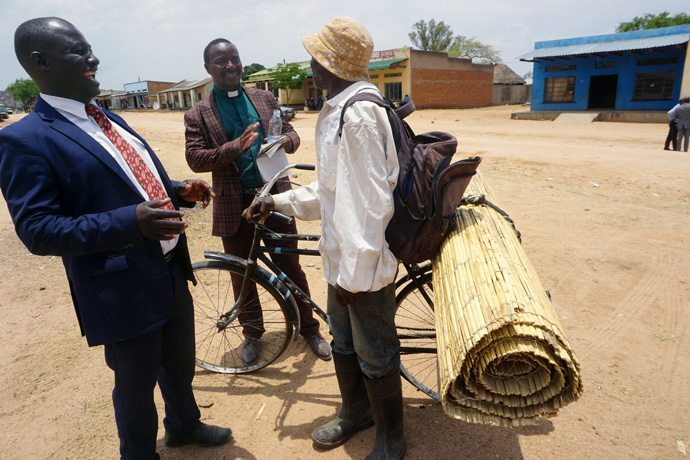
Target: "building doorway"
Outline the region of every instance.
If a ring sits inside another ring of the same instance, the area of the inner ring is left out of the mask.
[[[589,97],[588,109],[615,108],[617,90],[618,74],[612,75],[600,75],[592,76],[590,80]]]

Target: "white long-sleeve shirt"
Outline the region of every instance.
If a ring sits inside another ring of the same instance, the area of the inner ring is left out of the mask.
[[[341,111],[346,101],[357,92],[364,91],[379,93],[375,86],[367,82],[357,82],[325,103],[316,122],[317,182],[273,196],[277,211],[306,220],[322,220],[322,229],[319,250],[323,260],[325,281],[332,285],[337,284],[351,292],[377,291],[394,281],[399,263],[391,252],[385,239],[385,230],[393,214],[393,190],[396,184],[399,169],[394,140],[385,109],[366,101],[358,102],[346,110],[341,138],[338,134]]]

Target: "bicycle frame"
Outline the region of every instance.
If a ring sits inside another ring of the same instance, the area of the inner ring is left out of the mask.
[[[287,290],[305,302],[330,326],[327,314],[276,265],[265,255],[272,253],[307,255],[314,256],[319,255],[318,250],[295,248],[277,248],[262,246],[260,242],[264,238],[269,238],[280,241],[296,240],[301,241],[316,241],[320,240],[320,235],[292,234],[286,234],[273,232],[265,226],[265,219],[259,219],[256,223],[250,252],[246,260],[246,270],[241,289],[235,304],[220,319],[218,323],[218,332],[222,331],[239,315],[240,306],[244,304],[251,280],[251,276],[257,264],[257,260],[263,262],[273,274],[277,275]],[[293,168],[311,170],[315,169],[313,165],[293,164],[285,167],[263,186],[257,197],[265,197],[281,176],[287,171]],[[279,219],[291,221],[291,218],[272,211],[272,215]],[[294,299],[290,299],[296,314],[299,319],[299,313]],[[296,324],[295,338],[299,333],[299,320]]]
[[[240,293],[234,305],[219,319],[218,326],[219,332],[226,328],[239,314],[240,306],[243,305],[251,282],[250,278],[259,261],[263,263],[273,275],[277,276],[279,281],[283,284],[289,293],[302,300],[330,326],[329,318],[326,312],[321,308],[274,263],[269,259],[268,254],[292,254],[312,256],[320,255],[319,251],[314,249],[270,247],[261,245],[262,239],[272,239],[278,241],[287,241],[292,240],[313,242],[320,240],[320,235],[276,233],[265,226],[265,219],[255,220],[255,228],[250,252],[246,260],[246,271]],[[425,301],[433,308],[433,300],[428,294],[419,280],[420,276],[428,271],[432,264],[428,263],[422,266],[403,264],[407,273],[396,281],[396,289],[409,282],[415,286]],[[283,173],[292,168],[303,169],[313,169],[313,165],[288,165],[263,186],[257,197],[264,197]],[[435,349],[423,347],[400,346],[400,354],[436,353]],[[403,334],[398,336],[402,339],[435,338],[435,330],[427,333]],[[273,211],[273,217],[291,222],[292,218]],[[298,319],[299,313],[294,298],[290,299]],[[299,333],[299,320],[296,324],[295,338]]]

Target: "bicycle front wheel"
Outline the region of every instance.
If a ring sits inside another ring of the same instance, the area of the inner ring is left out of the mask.
[[[196,350],[196,364],[205,369],[221,373],[246,373],[258,370],[267,366],[276,360],[286,348],[293,334],[293,325],[290,321],[287,312],[290,307],[283,296],[270,280],[255,269],[250,278],[256,294],[249,297],[244,305],[236,306],[231,274],[241,286],[246,270],[244,265],[221,261],[212,260],[193,263],[194,274],[197,280],[196,286],[189,286],[194,300],[195,318]],[[260,353],[257,361],[248,365],[242,360],[241,353],[246,337],[260,335]]]
[[[401,375],[418,389],[436,400],[440,400],[439,391],[439,379],[437,359],[435,320],[433,301],[433,295],[432,272],[427,272],[417,277],[417,284],[411,281],[404,285],[396,296],[397,309],[396,314],[396,326],[401,345]]]

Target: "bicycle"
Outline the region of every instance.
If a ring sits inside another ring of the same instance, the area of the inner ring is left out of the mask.
[[[263,368],[277,360],[299,333],[299,314],[294,296],[301,298],[329,325],[327,314],[268,258],[267,254],[278,252],[312,256],[319,256],[318,250],[302,248],[293,249],[268,247],[261,244],[263,238],[317,242],[321,235],[293,234],[278,234],[266,228],[263,221],[255,221],[254,237],[248,258],[244,259],[225,253],[209,251],[204,252],[205,260],[192,264],[198,284],[190,287],[194,300],[196,336],[196,365],[213,372],[237,374],[253,372]],[[436,356],[436,344],[431,263],[421,265],[404,265],[407,272],[396,281],[396,326],[401,344],[401,375],[418,389],[434,399],[439,400],[439,383]],[[262,331],[259,361],[247,366],[239,356],[244,342],[243,328],[256,327]],[[314,165],[294,164],[285,167],[263,186],[258,196],[265,196],[279,178],[291,169],[314,170]],[[236,299],[230,278],[234,276],[241,288]],[[282,219],[292,219],[273,211],[272,216]]]

